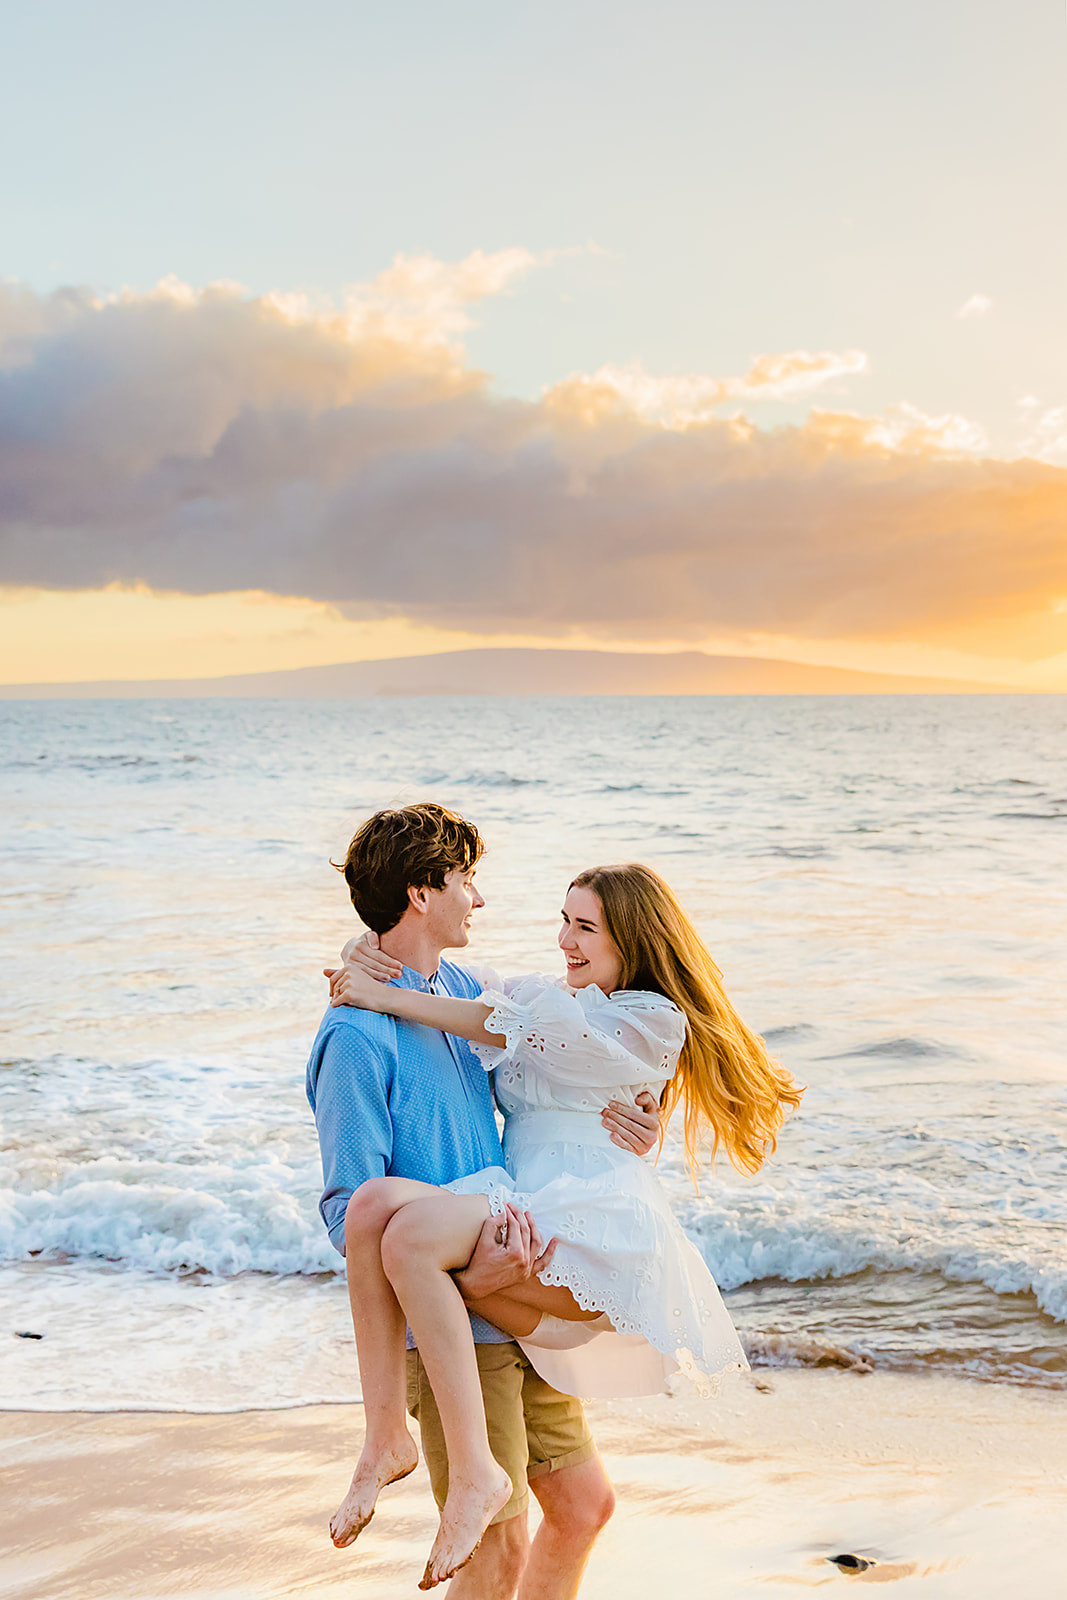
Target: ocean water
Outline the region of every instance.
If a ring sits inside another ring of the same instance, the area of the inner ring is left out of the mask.
[[[491,847],[478,876],[487,899],[468,954],[507,971],[558,970],[558,905],[574,871],[605,860],[646,859],[671,880],[719,960],[736,1003],[808,1090],[773,1159],[756,1179],[719,1165],[694,1194],[670,1134],[659,1167],[679,1216],[714,1272],[757,1363],[865,1362],[881,1368],[942,1368],[993,1381],[1067,1387],[1067,699],[1020,697],[44,702],[0,705],[0,887],[3,897],[3,1041],[0,1065],[0,1407],[225,1410],[359,1397],[343,1280],[318,1218],[319,1154],[303,1088],[304,1060],[325,1001],[321,970],[355,926],[335,860],[358,819],[377,806],[434,797],[475,819]]]

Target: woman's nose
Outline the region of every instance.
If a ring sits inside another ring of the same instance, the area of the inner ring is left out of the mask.
[[[573,939],[572,930],[566,925],[562,927],[558,936],[558,944],[561,949],[566,949],[573,946]]]

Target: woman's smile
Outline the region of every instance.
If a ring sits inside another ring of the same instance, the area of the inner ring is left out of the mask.
[[[619,989],[622,973],[622,963],[619,951],[605,928],[603,912],[598,895],[587,887],[572,886],[568,892],[562,913],[563,922],[558,941],[565,958],[568,984],[574,989],[596,985],[607,995]]]

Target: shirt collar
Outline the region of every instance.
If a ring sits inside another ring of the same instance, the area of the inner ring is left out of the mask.
[[[439,969],[428,979],[420,973],[404,965],[400,978],[394,980],[395,986],[405,989],[428,993],[436,992],[437,985],[440,973]]]

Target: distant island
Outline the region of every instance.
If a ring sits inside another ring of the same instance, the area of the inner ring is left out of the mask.
[[[289,698],[343,698],[389,696],[737,695],[978,694],[1026,692],[1008,686],[947,679],[857,671],[762,658],[711,655],[697,651],[666,654],[615,653],[590,650],[520,649],[493,648],[394,658],[213,678],[0,685],[1,699],[282,697]]]

